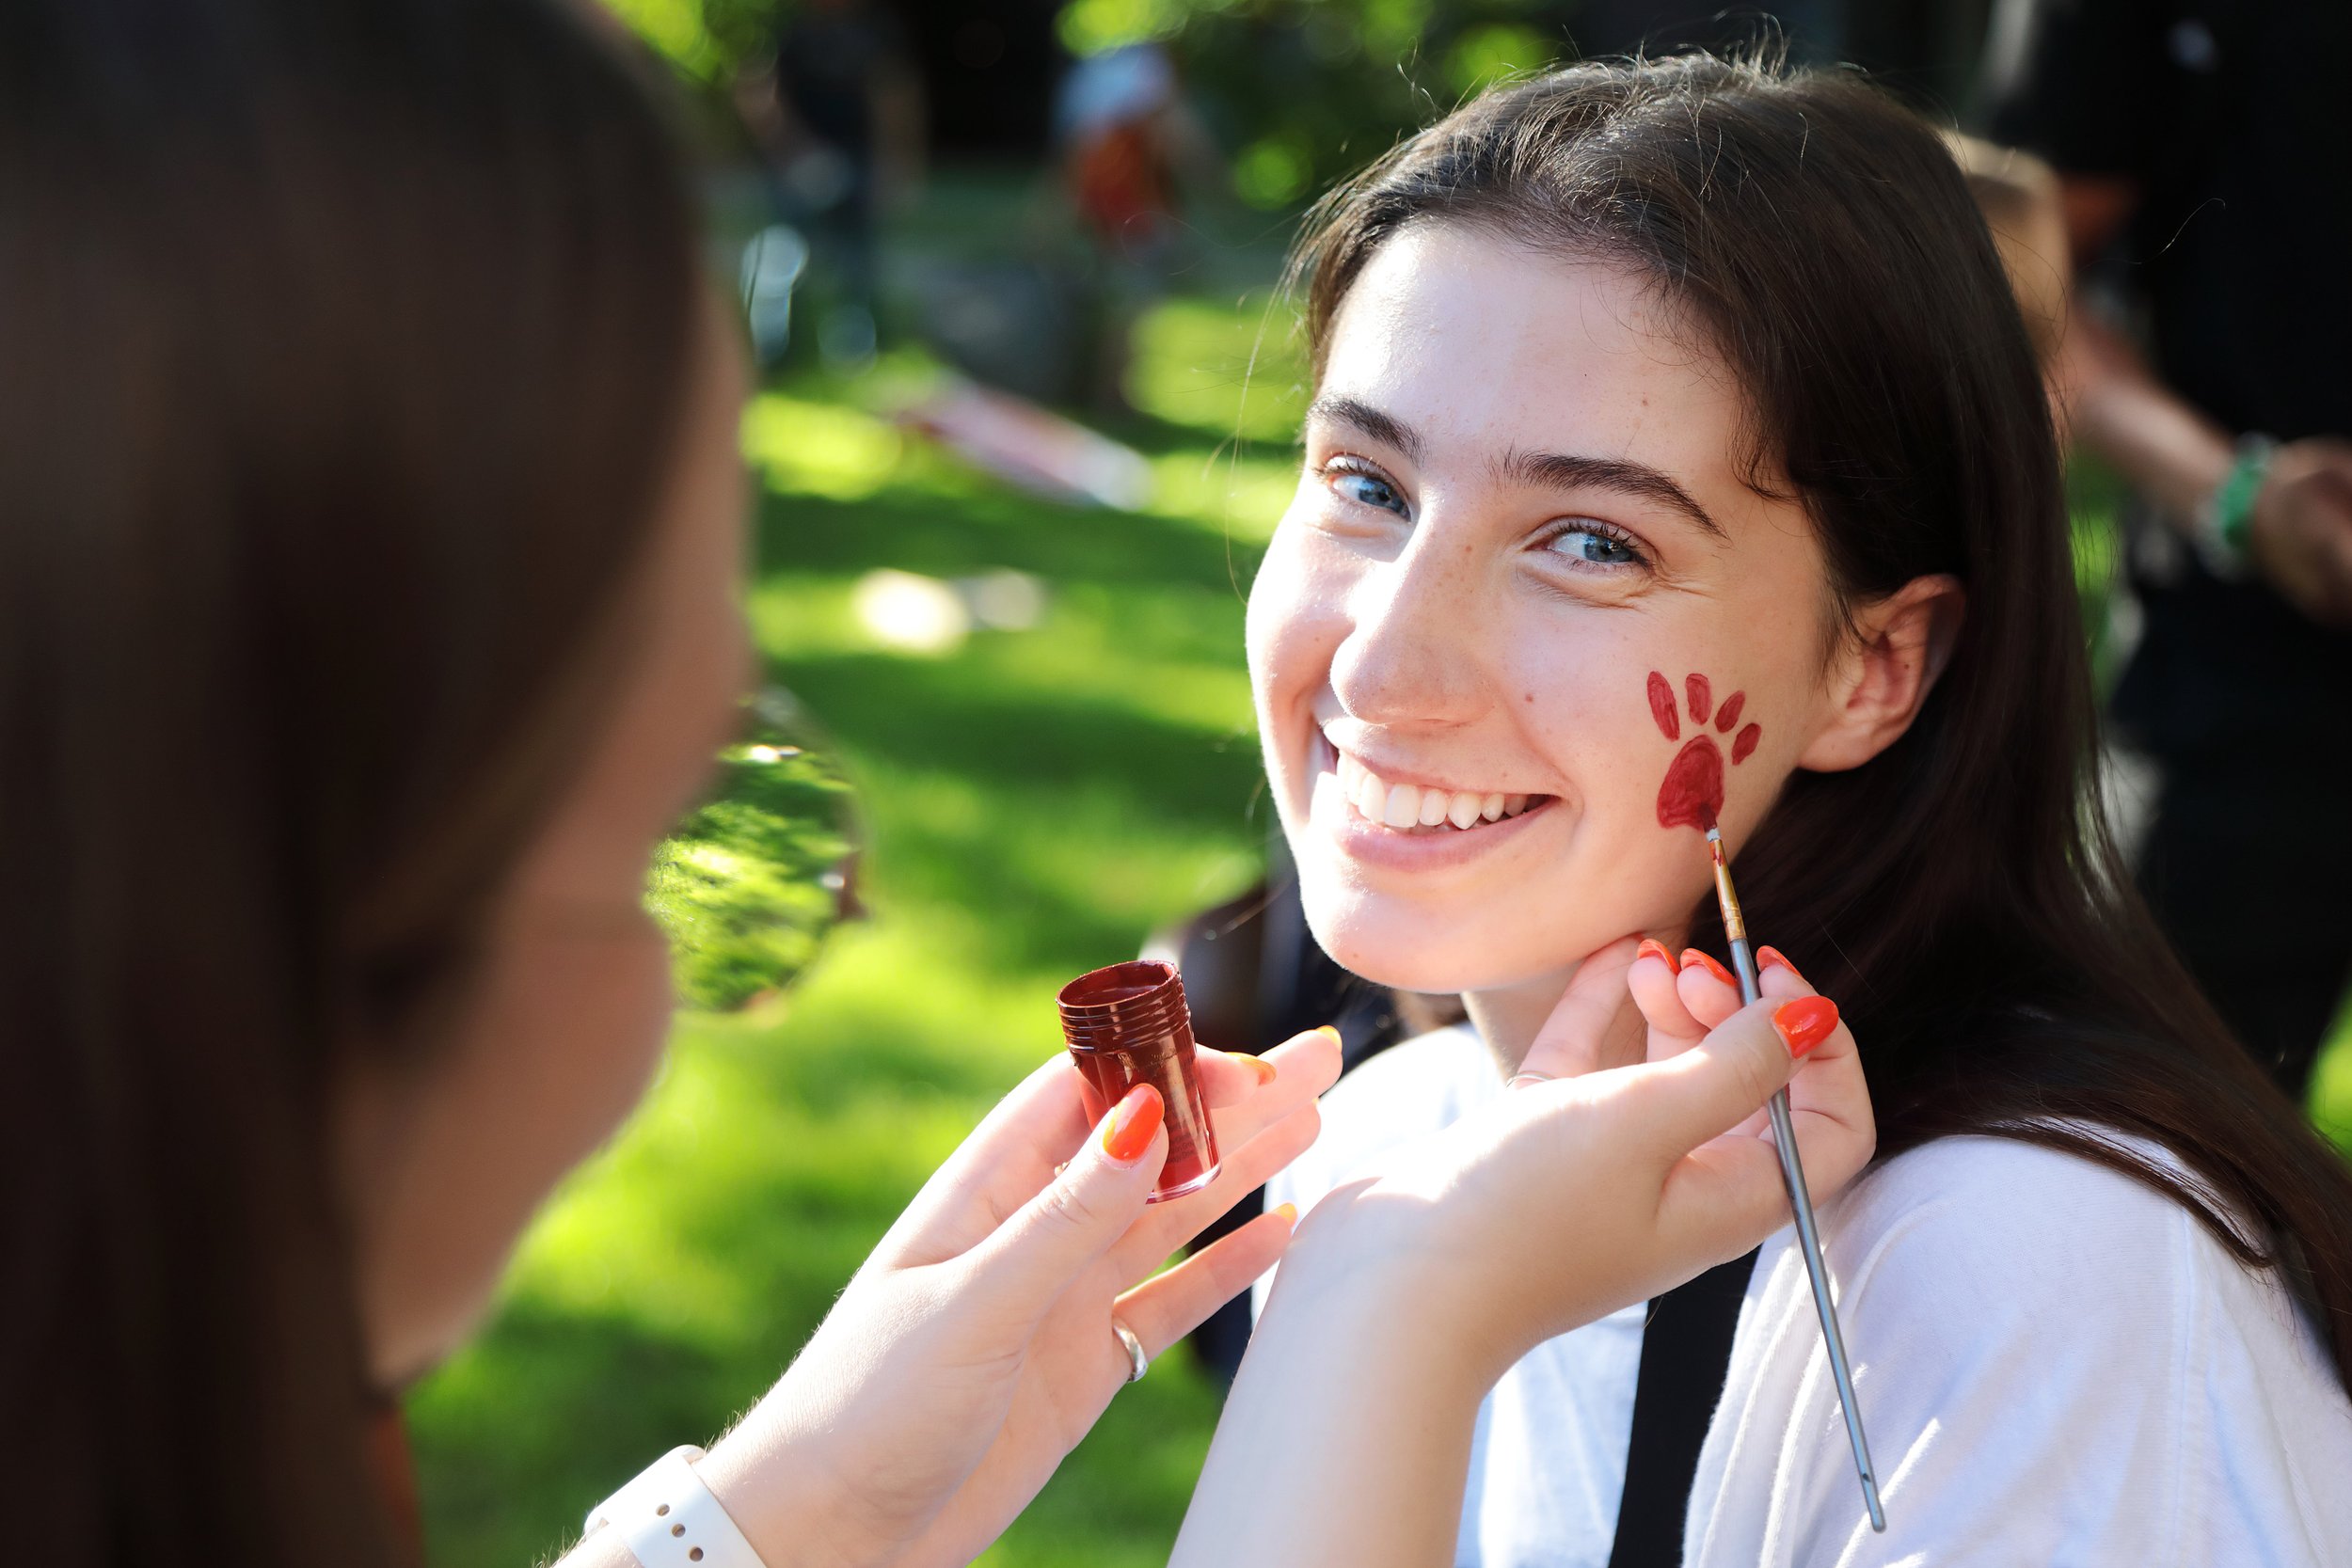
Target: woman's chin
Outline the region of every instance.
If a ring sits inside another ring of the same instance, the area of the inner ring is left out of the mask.
[[[1559,967],[1463,938],[1458,932],[1435,937],[1419,922],[1405,926],[1346,918],[1323,918],[1310,906],[1308,923],[1323,950],[1346,971],[1374,985],[1421,993],[1446,994],[1494,990],[1515,985]]]

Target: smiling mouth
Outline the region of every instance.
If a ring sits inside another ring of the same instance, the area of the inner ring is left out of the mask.
[[[1354,757],[1331,748],[1327,738],[1320,741],[1329,752],[1341,794],[1356,817],[1399,832],[1447,834],[1471,832],[1538,810],[1557,798],[1550,795],[1450,789],[1388,782]]]

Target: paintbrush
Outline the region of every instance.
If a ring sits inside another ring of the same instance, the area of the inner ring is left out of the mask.
[[[1797,1232],[1871,1526],[1875,1532],[1885,1530],[1884,1516],[1819,1241],[1815,1215],[1798,1152],[1786,1088],[1772,1096],[1768,1110],[1785,1184],[1793,1211]],[[1760,986],[1741,909],[1732,882],[1720,830],[1710,824],[1706,830],[1720,909],[1743,1004],[1752,1004],[1760,999]]]

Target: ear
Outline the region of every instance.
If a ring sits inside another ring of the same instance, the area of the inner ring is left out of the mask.
[[[1828,719],[1798,759],[1797,766],[1818,771],[1840,771],[1862,766],[1906,733],[1948,661],[1964,615],[1965,594],[1960,581],[1949,574],[1918,577],[1894,594],[1862,609],[1854,617],[1853,634],[1834,662],[1828,691]]]

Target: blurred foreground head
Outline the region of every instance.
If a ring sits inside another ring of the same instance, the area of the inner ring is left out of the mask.
[[[626,1106],[660,1037],[660,949],[631,907],[641,855],[692,780],[674,763],[716,734],[660,736],[668,772],[594,773],[648,664],[711,699],[677,723],[716,731],[733,673],[725,637],[662,660],[647,638],[693,603],[723,627],[727,530],[701,523],[690,547],[666,527],[709,391],[689,194],[661,118],[620,50],[560,0],[20,0],[0,16],[0,1043],[10,1083],[0,1101],[0,1458],[51,1519],[40,1555],[58,1562],[378,1562],[395,1558],[361,1439],[384,1382],[416,1370],[476,1307],[522,1214]],[[534,1029],[509,955],[525,949],[633,976],[619,1030],[591,1061],[501,1056],[469,1040],[488,997],[520,1038]],[[438,1116],[405,1085],[464,1073],[476,1097],[529,1093],[503,1128]],[[436,1229],[429,1167],[466,1179]]]

